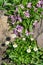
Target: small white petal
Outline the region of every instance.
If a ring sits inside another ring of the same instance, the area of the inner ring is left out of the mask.
[[[7,41],[5,43],[6,45],[10,45],[8,44],[11,42]]]
[[[20,6],[23,10],[24,8],[24,7],[21,3]]]
[[[30,47],[28,50],[27,48],[27,53],[30,53],[31,51]]]
[[[35,20],[35,24],[36,23],[39,21]]]
[[[38,48],[36,47],[35,46],[33,50],[35,51],[38,51]]]
[[[16,38],[16,34],[11,34],[11,38]]]
[[[17,46],[17,44],[14,44],[13,47],[16,48]]]
[[[35,40],[33,39],[35,38],[31,38],[31,41]]]
[[[25,41],[26,39],[25,38],[21,39]]]

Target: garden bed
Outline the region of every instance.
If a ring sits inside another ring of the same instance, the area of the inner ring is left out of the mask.
[[[43,0],[32,0],[34,1],[30,0],[21,0],[23,1],[19,0],[11,0],[13,1],[9,0],[4,0],[6,1],[0,0],[0,65],[43,65]]]

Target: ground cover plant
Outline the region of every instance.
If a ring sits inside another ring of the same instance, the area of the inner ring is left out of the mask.
[[[3,11],[3,9],[7,11],[7,12],[4,14],[8,16],[8,21],[10,28],[9,30],[12,30],[13,32],[11,36],[14,40],[12,41],[14,42],[9,41],[11,42],[7,41],[6,44],[7,46],[8,44],[8,47],[6,51],[6,55],[10,60],[11,61],[15,64],[12,65],[16,64],[17,65],[23,65],[21,64],[28,65],[43,65],[43,51],[40,50],[37,44],[37,41],[34,39],[33,34],[34,34],[33,31],[33,27],[35,27],[40,20],[41,18],[42,20],[43,16],[41,13],[43,12],[42,4],[43,6],[43,1],[41,0],[0,0],[0,9],[2,9]],[[6,65],[8,64],[3,63]]]

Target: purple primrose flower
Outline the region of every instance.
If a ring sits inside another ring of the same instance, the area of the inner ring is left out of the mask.
[[[29,2],[27,5],[28,8],[31,8],[31,4],[33,3]]]
[[[14,35],[15,34],[18,35],[18,32],[16,28],[13,30]]]
[[[26,17],[29,18],[30,16],[29,12],[27,11],[25,11],[23,12]]]
[[[23,28],[22,26],[18,25],[17,24],[16,28],[18,32],[22,32]]]

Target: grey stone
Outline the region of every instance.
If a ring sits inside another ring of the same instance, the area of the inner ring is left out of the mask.
[[[37,43],[39,47],[39,48],[43,48],[43,33],[39,35],[37,39]]]

